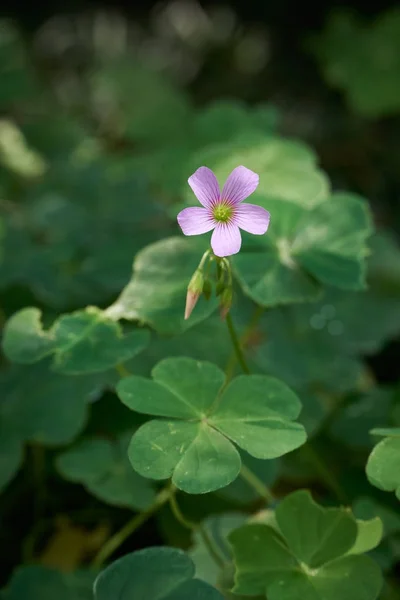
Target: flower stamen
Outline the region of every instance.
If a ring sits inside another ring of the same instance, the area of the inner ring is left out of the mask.
[[[234,209],[232,206],[226,203],[217,203],[213,209],[213,216],[216,221],[222,223],[226,223],[230,221],[233,215]]]

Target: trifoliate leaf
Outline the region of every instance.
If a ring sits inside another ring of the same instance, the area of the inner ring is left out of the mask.
[[[223,600],[221,594],[214,588],[204,582],[194,578],[195,567],[189,556],[179,549],[164,547],[153,547],[127,555],[108,566],[96,579],[94,587],[94,594],[95,600],[109,600],[113,598],[120,600],[186,600],[190,597],[194,600]]]
[[[378,566],[369,557],[346,554],[353,548],[358,536],[358,528],[356,520],[347,509],[324,509],[315,503],[308,492],[298,491],[288,496],[278,505],[276,512],[277,530],[268,525],[255,523],[243,526],[230,534],[229,538],[232,544],[236,569],[234,593],[249,595],[259,594],[271,600],[296,600],[301,596],[305,600],[332,600],[336,598],[348,598],[354,600],[376,600],[382,584],[382,577]]]
[[[20,311],[11,317],[5,327],[3,342],[3,350],[10,360],[21,363],[35,363],[47,355],[54,353],[53,369],[61,373],[70,374],[81,374],[99,371],[105,371],[120,363],[130,359],[146,347],[149,341],[149,332],[145,330],[137,330],[124,335],[119,324],[106,317],[102,311],[93,307],[89,307],[85,310],[61,316],[47,332],[43,330],[41,320],[41,312],[35,308],[27,308]]]
[[[366,240],[371,232],[371,221],[366,204],[358,197],[348,194],[335,194],[324,202],[310,210],[292,203],[273,200],[255,193],[252,201],[267,208],[271,214],[271,224],[266,236],[243,236],[243,250],[233,258],[234,270],[242,287],[243,291],[259,304],[267,307],[296,302],[309,302],[317,299],[321,291],[321,284],[340,288],[357,290],[365,288],[365,272]]]
[[[126,377],[118,383],[117,392],[122,401],[131,409],[147,414],[164,417],[169,420],[154,420],[145,424],[134,434],[129,451],[130,459],[134,468],[142,475],[156,479],[164,479],[171,477],[176,486],[189,493],[203,493],[226,486],[237,477],[241,464],[240,457],[232,441],[256,458],[265,459],[275,458],[289,452],[305,442],[304,428],[295,422],[301,407],[298,397],[284,384],[275,378],[257,375],[239,376],[224,388],[224,374],[216,366],[186,358],[170,358],[162,361],[153,369],[153,381],[137,376]]]

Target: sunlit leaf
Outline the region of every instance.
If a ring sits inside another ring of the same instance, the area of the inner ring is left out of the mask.
[[[189,493],[203,493],[226,486],[238,476],[241,463],[239,454],[231,442],[235,443],[254,457],[262,459],[276,458],[303,444],[305,440],[305,431],[295,420],[301,408],[298,398],[285,384],[271,377],[261,376],[239,376],[224,389],[224,374],[215,366],[209,363],[197,362],[187,358],[170,358],[162,361],[153,370],[153,381],[137,376],[125,377],[117,386],[118,395],[128,407],[139,412],[175,420],[153,420],[142,426],[133,437],[129,451],[130,459],[134,468],[142,475],[156,479],[172,478],[177,487]],[[248,399],[243,405],[243,396]]]
[[[365,203],[357,197],[349,194],[336,194],[310,211],[291,202],[283,202],[256,194],[252,200],[268,209],[271,214],[271,224],[265,236],[245,236],[241,253],[234,257],[233,263],[235,272],[244,291],[257,303],[267,307],[283,304],[316,300],[321,292],[320,283],[346,289],[363,289],[365,285],[365,268],[366,240],[371,232],[370,217]]]

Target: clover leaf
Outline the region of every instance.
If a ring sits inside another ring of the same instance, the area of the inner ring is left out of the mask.
[[[322,508],[314,502],[308,492],[300,490],[289,495],[278,506],[275,513],[277,529],[265,524],[248,524],[231,533],[229,537],[233,548],[236,571],[234,592],[238,594],[253,595],[259,594],[271,600],[296,600],[300,597],[306,600],[332,600],[338,598],[348,598],[354,600],[376,600],[382,584],[380,569],[369,557],[350,553],[358,551],[356,544],[359,534],[357,522],[348,510],[343,508]],[[374,543],[379,541],[375,535]]]
[[[62,316],[55,322],[50,330],[44,332],[41,322],[41,312],[35,308],[26,308],[18,312],[10,318],[5,327],[3,342],[3,350],[10,360],[21,363],[34,363],[48,355],[54,354],[53,369],[61,373],[70,374],[81,374],[108,370],[120,362],[128,360],[145,348],[149,341],[149,332],[145,330],[136,330],[124,335],[119,324],[106,317],[102,311],[94,307],[90,307],[85,310]]]
[[[177,487],[189,493],[205,493],[226,486],[236,478],[241,468],[240,456],[232,441],[255,458],[268,459],[279,457],[303,444],[306,436],[303,427],[294,421],[300,412],[301,406],[297,397],[285,384],[274,378],[260,375],[239,376],[226,386],[224,373],[215,365],[186,358],[169,358],[160,362],[152,371],[153,380],[132,376],[122,379],[117,386],[117,394],[127,406],[135,411],[165,418],[148,421],[133,435],[128,455],[134,468],[141,475],[155,479],[166,479],[170,477]]]
[[[320,293],[322,284],[345,289],[363,289],[365,285],[365,270],[366,240],[371,232],[371,219],[365,202],[357,196],[338,192],[325,201],[310,209],[293,203],[274,200],[260,194],[253,194],[254,203],[269,209],[271,216],[271,225],[266,236],[243,236],[243,250],[233,258],[234,270],[244,292],[260,305],[268,307],[283,304],[316,300]]]
[[[193,577],[195,569],[192,560],[182,551],[174,548],[164,547],[152,547],[125,556],[108,566],[97,578],[94,585],[94,594],[95,600],[109,600],[113,598],[120,600],[185,600],[189,598],[205,600],[223,600],[221,594],[215,589],[206,583]]]
[[[366,468],[367,477],[372,484],[381,489],[387,491],[394,491],[400,501],[400,428],[387,428],[383,429],[373,429],[370,433],[381,436],[385,438],[377,444],[371,453],[368,460]]]
[[[57,457],[57,467],[60,474],[67,480],[83,484],[89,492],[101,500],[112,505],[132,508],[143,511],[154,499],[154,492],[148,481],[133,471],[126,456],[127,447],[131,437],[130,432],[121,435],[114,441],[99,438],[85,439]]]

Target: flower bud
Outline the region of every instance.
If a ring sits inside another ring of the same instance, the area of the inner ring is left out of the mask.
[[[201,270],[197,269],[193,275],[188,285],[186,301],[185,314],[184,316],[185,320],[189,318],[199,298],[202,293],[204,284],[204,279],[203,274]]]
[[[232,293],[232,288],[230,287],[224,289],[221,295],[220,302],[220,313],[221,319],[225,319],[232,305],[233,294]]]

